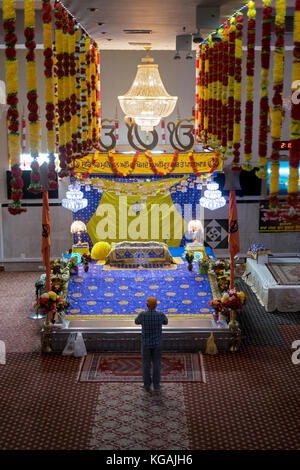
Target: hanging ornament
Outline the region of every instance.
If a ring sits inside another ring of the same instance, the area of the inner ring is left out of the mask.
[[[200,197],[200,205],[205,208],[212,210],[218,209],[224,206],[225,206],[226,202],[224,197],[223,197],[221,192],[218,188],[220,186],[216,183],[208,183],[207,186],[207,190],[204,191],[204,197]]]
[[[83,193],[80,189],[80,183],[76,181],[76,182],[68,186],[68,191],[66,192],[66,196],[67,197],[62,200],[62,206],[67,209],[73,211],[71,212],[76,212],[83,209],[87,207],[88,203],[87,199],[83,197]]]

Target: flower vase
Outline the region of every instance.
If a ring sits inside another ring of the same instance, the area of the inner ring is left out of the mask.
[[[188,263],[188,270],[191,271],[193,270],[193,264],[192,263]]]
[[[89,266],[90,265],[86,264],[84,266],[84,271],[87,273],[89,270]]]
[[[215,323],[218,323],[219,319],[219,315],[216,313],[211,314],[213,315],[213,320],[214,318]]]

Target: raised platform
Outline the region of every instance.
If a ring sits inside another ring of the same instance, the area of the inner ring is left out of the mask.
[[[62,329],[54,329],[50,334],[51,348],[53,352],[62,352],[65,346],[69,333],[82,332],[86,347],[88,352],[103,351],[136,351],[140,350],[141,344],[141,327],[134,324],[133,320],[73,320],[71,321],[65,321],[65,327]],[[192,319],[180,320],[170,319],[168,325],[163,328],[163,349],[166,351],[205,351],[207,339],[213,331],[217,346],[220,351],[228,351],[232,343],[232,336],[227,324],[223,324],[219,326],[212,319]],[[47,339],[45,333],[43,332],[44,339]]]

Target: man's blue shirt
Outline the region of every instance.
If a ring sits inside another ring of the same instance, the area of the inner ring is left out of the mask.
[[[162,342],[162,325],[168,325],[168,319],[165,314],[156,310],[148,310],[140,313],[135,320],[135,324],[142,325],[142,344],[145,346],[150,348],[160,346]]]

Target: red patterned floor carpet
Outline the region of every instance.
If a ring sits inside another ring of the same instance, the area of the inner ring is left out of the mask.
[[[238,354],[220,354],[216,356],[204,356],[207,383],[163,383],[161,395],[145,394],[140,383],[103,383],[77,382],[80,359],[58,356],[42,356],[39,352],[39,336],[40,322],[27,319],[34,296],[33,284],[39,273],[0,273],[0,340],[5,341],[7,348],[7,364],[0,366],[0,449],[82,450],[87,449],[180,449],[184,450],[211,449],[300,449],[299,402],[300,365],[293,365],[291,358],[292,354],[291,343],[300,337],[299,327],[292,325],[278,326],[279,331],[285,341],[284,346],[244,346]]]
[[[141,355],[136,353],[99,353],[95,354],[88,354],[83,360],[79,375],[79,381],[84,382],[139,382],[143,383]],[[161,366],[161,382],[201,382],[205,383],[205,373],[202,354],[194,353],[164,353],[162,357]]]

